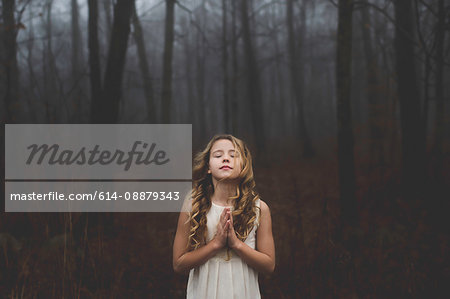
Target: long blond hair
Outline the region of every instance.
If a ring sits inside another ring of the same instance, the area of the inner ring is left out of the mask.
[[[188,244],[189,249],[195,249],[206,243],[207,219],[206,215],[211,207],[211,197],[214,192],[214,187],[211,174],[208,173],[210,154],[212,148],[215,142],[222,139],[230,140],[233,143],[237,157],[241,158],[241,170],[238,179],[238,183],[236,187],[236,195],[230,197],[234,204],[234,208],[232,212],[234,229],[239,240],[244,241],[252,230],[260,210],[256,203],[259,198],[259,195],[256,190],[256,185],[253,174],[252,161],[251,154],[246,144],[241,140],[229,134],[215,135],[209,142],[203,151],[198,152],[195,156],[193,166],[193,188],[191,192],[192,204],[192,208],[189,215],[190,229]]]

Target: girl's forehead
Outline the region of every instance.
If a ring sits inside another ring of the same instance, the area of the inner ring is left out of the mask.
[[[232,150],[234,149],[234,145],[233,145],[232,141],[231,141],[227,139],[222,139],[215,141],[211,149],[211,152],[215,150]]]

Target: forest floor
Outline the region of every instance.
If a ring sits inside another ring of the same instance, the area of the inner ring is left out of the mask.
[[[276,270],[271,276],[259,275],[262,298],[419,298],[423,297],[438,298],[449,291],[448,282],[450,271],[448,263],[449,241],[444,210],[438,207],[438,198],[450,194],[450,156],[445,159],[445,187],[439,191],[429,184],[428,198],[412,202],[401,197],[399,185],[399,169],[396,165],[369,169],[366,157],[356,157],[357,173],[358,226],[354,231],[358,240],[355,252],[349,252],[336,237],[337,225],[339,221],[339,201],[336,157],[321,154],[313,158],[305,159],[295,156],[297,152],[280,154],[275,152],[254,166],[258,192],[271,209],[276,250]],[[172,246],[178,217],[178,213],[7,213],[3,213],[0,223],[0,298],[124,298],[185,298],[187,276],[175,274],[172,268]]]

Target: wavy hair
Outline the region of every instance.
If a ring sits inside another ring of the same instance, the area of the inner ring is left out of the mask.
[[[206,215],[211,207],[211,198],[215,189],[212,179],[212,175],[208,173],[210,154],[212,148],[215,142],[222,139],[230,140],[234,146],[236,155],[241,161],[241,170],[238,178],[238,183],[236,187],[236,195],[228,198],[233,201],[234,208],[232,212],[234,229],[238,237],[241,241],[245,241],[255,224],[257,217],[257,212],[260,213],[260,209],[255,205],[259,195],[256,190],[256,184],[254,179],[251,154],[246,144],[241,140],[228,134],[222,135],[215,135],[209,142],[203,151],[198,152],[194,157],[193,170],[193,188],[191,192],[192,208],[189,215],[190,229],[189,237],[187,246],[191,249],[196,249],[206,243],[207,219]]]

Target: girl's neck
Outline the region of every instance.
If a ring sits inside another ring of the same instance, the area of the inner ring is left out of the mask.
[[[211,201],[217,204],[224,206],[233,206],[234,202],[228,198],[236,195],[236,183],[228,182],[220,182],[218,183],[217,183],[214,189],[214,193],[211,198]]]

